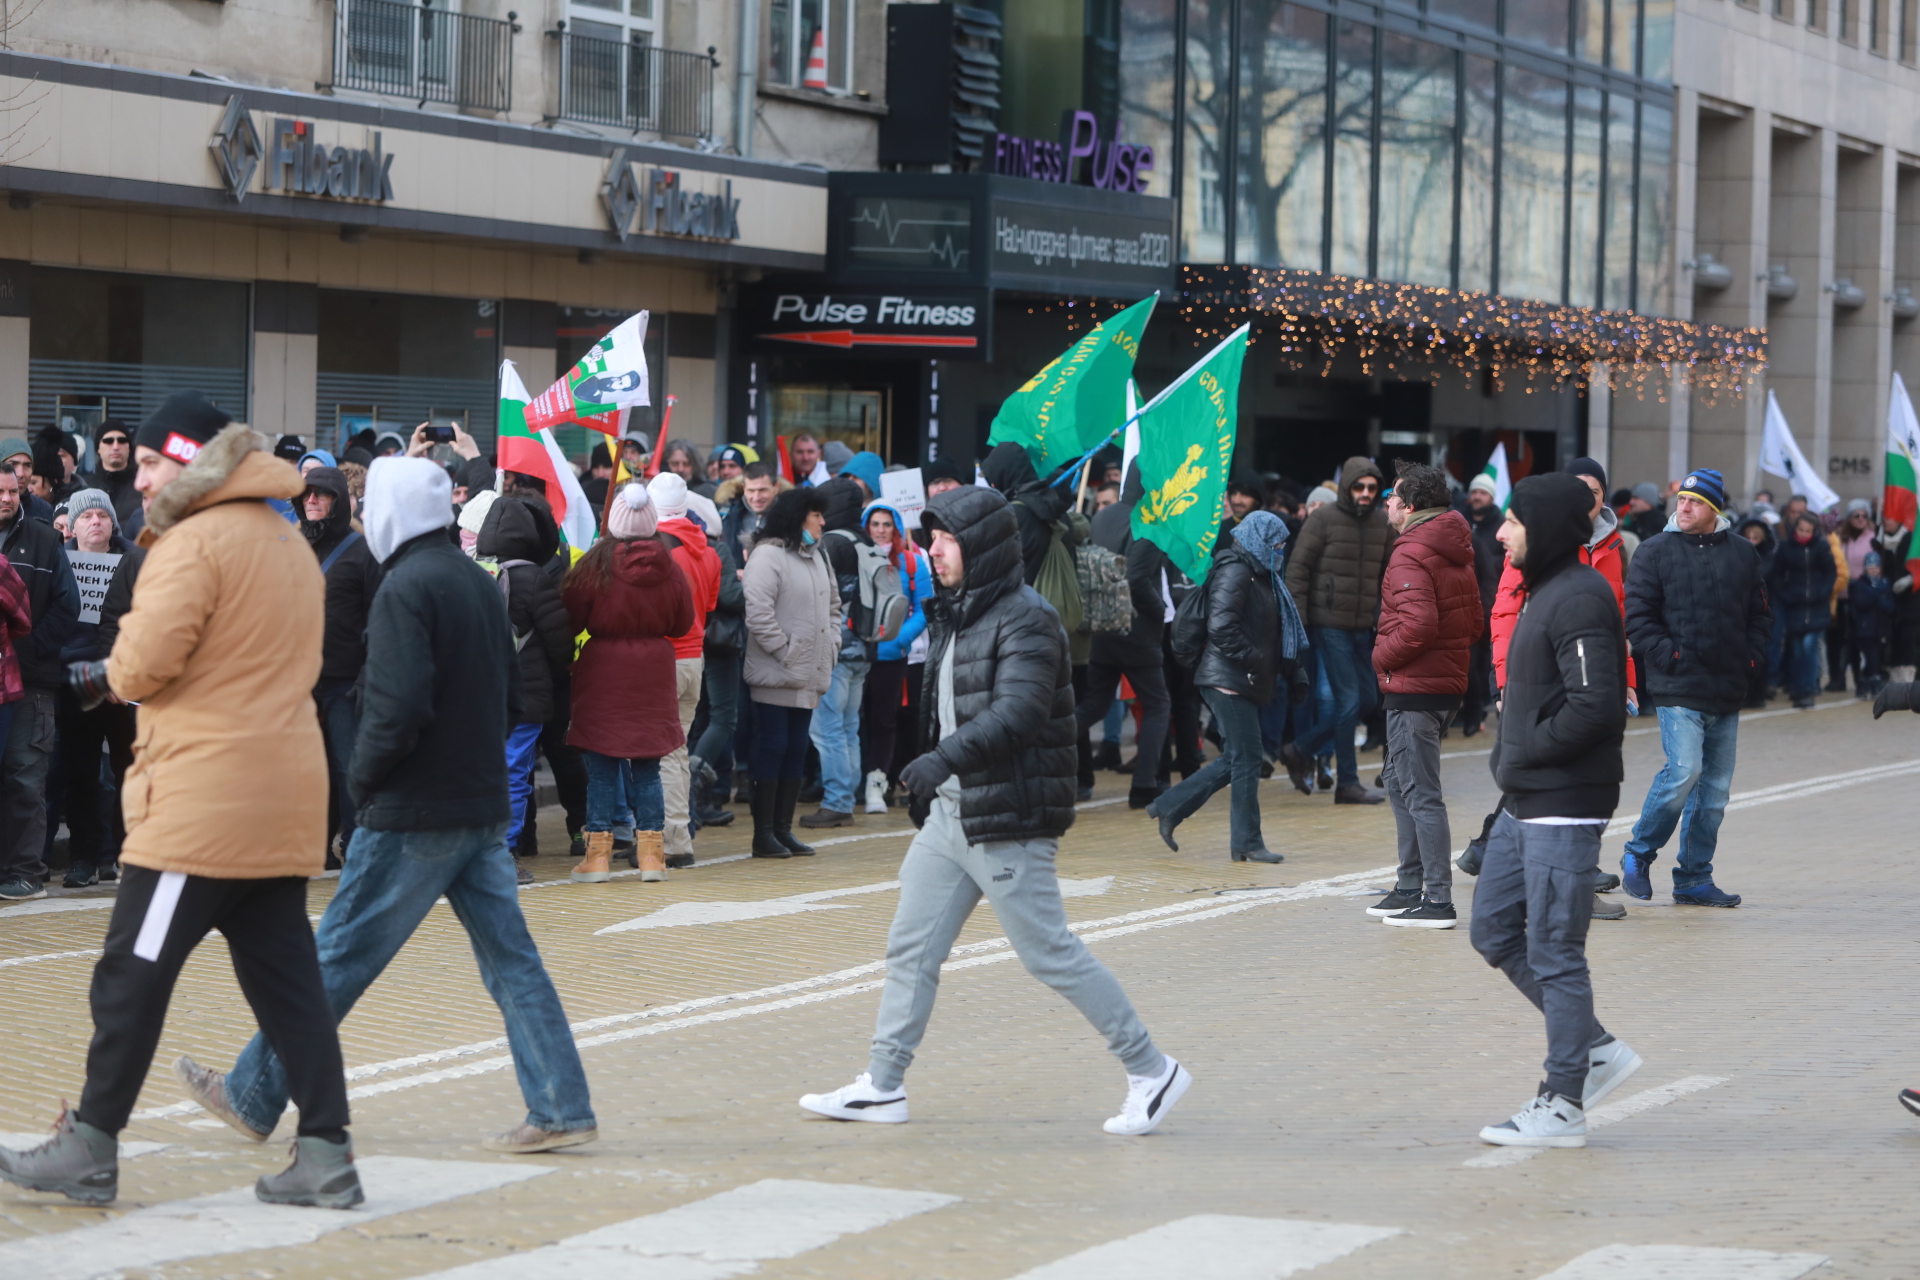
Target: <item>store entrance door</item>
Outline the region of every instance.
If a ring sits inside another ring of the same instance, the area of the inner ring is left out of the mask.
[[[780,385],[773,388],[770,403],[773,435],[789,438],[806,431],[824,441],[839,440],[854,452],[871,451],[884,458],[891,458],[891,388],[861,388],[838,385],[817,384],[811,385]]]

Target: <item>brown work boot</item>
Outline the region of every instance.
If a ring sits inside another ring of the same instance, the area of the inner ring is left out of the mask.
[[[181,1056],[174,1064],[175,1073],[195,1101],[207,1111],[253,1142],[264,1143],[272,1131],[259,1131],[232,1107],[226,1095],[224,1074],[202,1066],[189,1056]]]
[[[637,864],[642,882],[655,882],[664,881],[668,878],[662,831],[635,830]]]
[[[508,1131],[488,1136],[482,1140],[483,1148],[490,1151],[515,1154],[531,1154],[587,1144],[597,1139],[597,1128],[562,1131],[547,1131],[525,1122]]]
[[[611,831],[586,832],[586,857],[570,871],[570,881],[577,883],[601,883],[609,880],[613,839]]]

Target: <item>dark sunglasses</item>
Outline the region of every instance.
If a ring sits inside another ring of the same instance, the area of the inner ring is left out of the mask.
[[[123,436],[108,436],[100,439],[98,443],[102,446],[121,446],[131,444],[130,438]]]

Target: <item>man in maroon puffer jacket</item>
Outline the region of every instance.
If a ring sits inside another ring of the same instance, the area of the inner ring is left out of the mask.
[[[1472,649],[1485,628],[1470,526],[1462,515],[1449,509],[1450,497],[1443,473],[1427,465],[1400,462],[1386,510],[1397,534],[1381,585],[1381,611],[1373,656],[1387,715],[1386,763],[1381,775],[1398,827],[1399,869],[1395,890],[1367,911],[1392,926],[1455,928],[1456,914],[1451,899],[1451,838],[1439,777],[1440,742],[1468,687]]]

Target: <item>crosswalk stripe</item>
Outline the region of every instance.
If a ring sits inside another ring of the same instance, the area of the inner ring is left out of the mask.
[[[1398,1229],[1349,1224],[1208,1214],[1186,1217],[1125,1238],[1104,1243],[1024,1273],[1016,1280],[1161,1280],[1172,1275],[1187,1280],[1277,1280],[1322,1266],[1379,1240],[1400,1234]]]
[[[795,1257],[853,1235],[957,1202],[959,1197],[937,1193],[770,1178],[666,1211],[626,1220],[534,1250],[515,1253],[434,1273],[419,1280],[658,1280],[719,1280],[756,1271],[758,1262]]]
[[[37,1134],[0,1132],[0,1146],[17,1151],[24,1151],[43,1145],[51,1136],[49,1132],[42,1132]],[[123,1161],[171,1148],[176,1144],[147,1141],[123,1141],[119,1143],[118,1156]]]
[[[29,902],[23,905],[0,908],[0,917],[12,917],[111,909],[117,899],[113,897],[83,899],[63,898]]]
[[[1829,1261],[1825,1256],[1808,1253],[1781,1253],[1719,1248],[1655,1245],[1628,1246],[1615,1244],[1586,1253],[1545,1276],[1540,1280],[1795,1280]]]
[[[104,1224],[0,1244],[0,1276],[32,1277],[36,1280],[88,1280],[128,1269],[144,1269],[188,1259],[305,1244],[331,1232],[359,1227],[369,1221],[476,1194],[552,1172],[543,1165],[447,1161],[372,1155],[355,1161],[368,1199],[358,1210],[344,1211],[268,1205],[258,1201],[251,1186],[141,1209]]]
[[[1726,1082],[1727,1077],[1691,1076],[1596,1108],[1587,1114],[1588,1131],[1618,1122],[1646,1110],[1666,1105],[1682,1097]],[[1500,1147],[1464,1161],[1464,1168],[1495,1168],[1521,1163],[1542,1153],[1543,1147]]]

